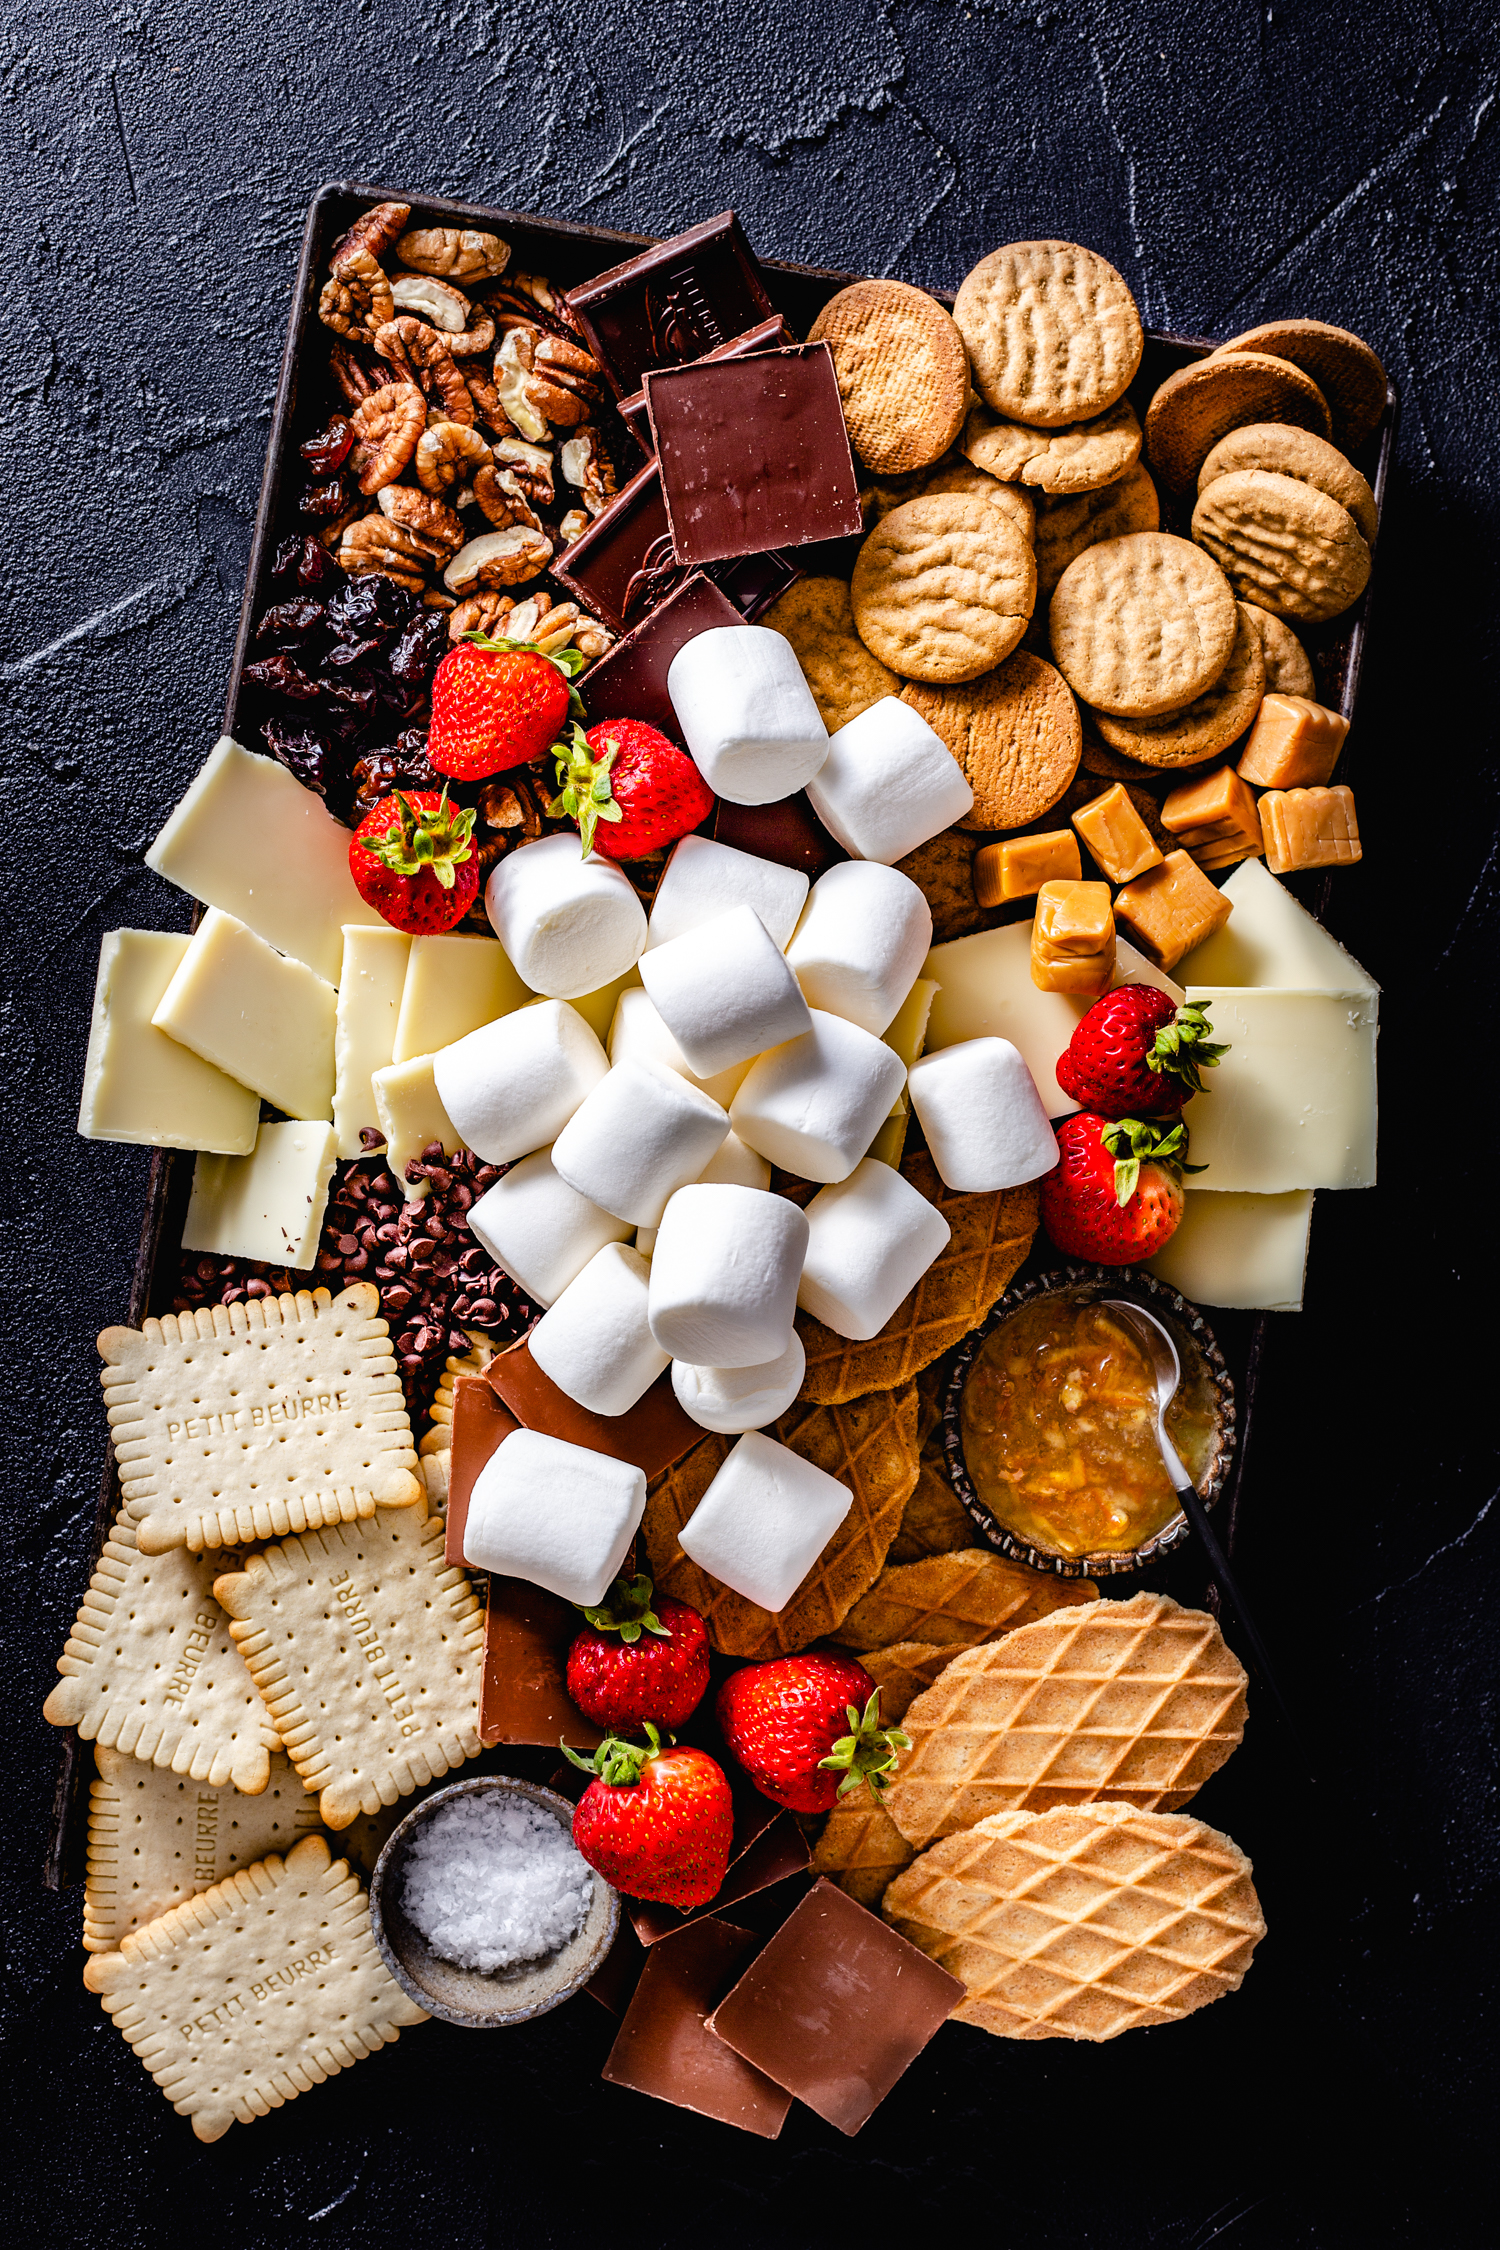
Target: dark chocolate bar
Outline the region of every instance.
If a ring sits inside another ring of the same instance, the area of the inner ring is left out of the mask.
[[[593,522],[554,562],[553,574],[574,597],[616,633],[625,632],[677,586],[685,575],[674,559],[657,464],[649,460]]]
[[[738,357],[795,343],[795,338],[781,315],[776,314],[702,356],[706,359]],[[644,387],[618,401],[618,410],[645,452],[650,453],[653,449]]]
[[[804,793],[759,806],[741,806],[722,799],[717,800],[712,831],[714,839],[731,847],[802,871],[815,878],[830,866],[848,856],[817,819]]]
[[[791,2096],[705,2029],[705,2017],[762,1943],[756,1933],[710,1917],[651,1950],[602,2073],[603,2079],[771,2139],[777,2137],[791,2105]]]
[[[735,214],[731,210],[707,220],[566,292],[567,302],[616,393],[621,398],[638,389],[647,370],[690,361],[726,343],[775,313],[758,265]]]
[[[633,718],[646,722],[682,745],[683,739],[667,690],[667,672],[679,650],[704,630],[742,623],[741,615],[708,576],[698,571],[689,576],[639,624],[589,669],[579,683],[590,725],[609,718]]]

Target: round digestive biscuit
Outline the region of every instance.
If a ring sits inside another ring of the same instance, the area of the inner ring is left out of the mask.
[[[965,456],[976,466],[1004,482],[1027,485],[1049,493],[1069,494],[1093,490],[1115,483],[1138,461],[1142,443],[1142,429],[1129,401],[1123,399],[1098,419],[1049,430],[1038,430],[1016,422],[997,418],[981,405],[972,408],[965,424],[962,443]]]
[[[1265,354],[1241,353],[1224,358],[1210,356],[1181,368],[1160,385],[1148,406],[1145,423],[1146,454],[1152,470],[1174,491],[1186,492],[1192,487],[1202,464],[1219,440],[1241,425],[1275,423],[1296,425],[1328,439],[1331,424],[1327,402],[1312,378],[1290,363]]]
[[[1232,431],[1213,448],[1199,472],[1196,489],[1200,495],[1219,477],[1240,470],[1258,470],[1293,477],[1327,494],[1349,512],[1365,540],[1373,544],[1377,525],[1376,504],[1368,482],[1336,448],[1308,431],[1286,425],[1252,424]]]
[[[969,391],[967,358],[963,340],[950,313],[925,292],[899,281],[879,279],[860,282],[837,293],[819,314],[808,333],[809,343],[826,342],[830,347],[851,442],[857,456],[880,475],[916,470],[937,459],[954,441],[962,425]]]
[[[1058,582],[1049,607],[1050,638],[1055,661],[1078,697],[1097,711],[1128,717],[1149,717],[1180,709],[1213,685],[1228,663],[1238,628],[1235,600],[1228,579],[1201,547],[1163,532],[1140,532],[1090,546],[1069,565]]]
[[[935,729],[959,763],[974,792],[973,810],[957,825],[984,831],[1011,830],[1037,819],[1062,797],[1077,772],[1082,746],[1081,720],[1068,684],[1052,664],[1019,648],[1001,666],[972,682],[947,686],[908,684],[902,697]]]
[[[758,620],[789,641],[826,727],[833,733],[880,699],[900,694],[901,680],[867,650],[855,631],[849,588],[843,580],[826,575],[797,579]]]
[[[1053,240],[1007,244],[982,260],[960,284],[953,315],[968,349],[975,387],[1000,415],[1039,427],[1054,428],[1102,414],[1122,396],[1139,367],[1144,337],[1133,297],[1122,277],[1108,262],[1080,245]]]
[[[1137,462],[1119,481],[1095,492],[1044,497],[1037,511],[1035,539],[1039,596],[1050,595],[1067,566],[1089,546],[1134,532],[1158,530],[1161,521],[1157,491],[1146,469]]]
[[[1353,452],[1372,436],[1384,413],[1387,401],[1387,375],[1378,357],[1364,341],[1346,330],[1314,320],[1291,319],[1264,323],[1217,347],[1214,357],[1249,352],[1269,354],[1298,366],[1316,382],[1329,403],[1336,441]]]
[[[1105,742],[1116,750],[1156,769],[1195,766],[1227,749],[1253,723],[1265,690],[1265,665],[1260,636],[1249,610],[1241,603],[1237,635],[1228,664],[1214,685],[1182,710],[1149,720],[1124,720],[1097,712],[1093,720]]]
[[[1021,640],[1035,603],[1036,569],[1032,549],[1013,525],[982,499],[956,494],[941,494],[912,501],[892,511],[866,539],[854,567],[851,594],[856,628],[867,650],[904,678],[940,682],[969,681],[999,664]]]
[[[1258,470],[1238,470],[1215,480],[1199,498],[1192,519],[1193,537],[1225,571],[1239,596],[1283,618],[1317,623],[1341,614],[1360,596],[1370,576],[1371,552],[1349,512],[1323,492],[1298,479]]]
[[[1294,631],[1281,619],[1256,605],[1242,604],[1255,625],[1261,640],[1266,676],[1266,693],[1301,696],[1316,700],[1316,681],[1310,658]]]

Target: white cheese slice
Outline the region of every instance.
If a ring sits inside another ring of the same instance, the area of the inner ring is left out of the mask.
[[[361,898],[348,867],[350,832],[278,762],[252,755],[226,735],[218,743],[146,854],[146,864],[208,906],[219,907],[332,984],[340,974],[343,924],[381,925],[381,916]]]
[[[409,1201],[419,1199],[428,1192],[426,1183],[408,1183],[405,1174],[406,1163],[420,1156],[428,1143],[440,1142],[446,1154],[454,1155],[463,1144],[437,1093],[432,1054],[393,1064],[373,1074],[372,1087],[379,1125],[387,1140],[386,1162]]]
[[[202,1155],[198,1158],[182,1241],[185,1250],[256,1259],[306,1270],[314,1265],[336,1154],[336,1135],[329,1124],[298,1121],[262,1126],[253,1155],[243,1156]]]
[[[1189,1160],[1208,1168],[1192,1178],[1195,1189],[1268,1195],[1314,1188],[1353,1188],[1374,1185],[1376,1174],[1376,1052],[1378,1005],[1376,997],[1192,986],[1187,997],[1209,1007],[1215,1042],[1228,1042],[1229,1050],[1205,1081],[1213,1089],[1191,1099],[1183,1113],[1190,1135]]]
[[[607,1047],[619,999],[624,990],[639,988],[642,982],[637,964],[633,966],[620,977],[588,994],[576,997],[569,1004],[581,1015],[603,1044]]]
[[[299,961],[286,958],[228,912],[209,909],[151,1018],[155,1026],[295,1119],[332,1119],[336,989]]]
[[[363,1128],[376,1128],[377,1118],[371,1082],[374,1073],[392,1062],[413,939],[394,929],[347,925],[343,932],[343,952],[336,1013],[333,1119],[340,1159],[353,1160],[365,1153],[359,1135]]]
[[[255,1147],[260,1108],[257,1095],[154,1027],[152,1017],[191,943],[186,935],[126,929],[107,932],[102,940],[78,1124],[84,1137],[172,1148],[207,1150],[245,1156]]]
[[[1258,857],[1243,861],[1221,887],[1235,909],[1229,921],[1178,963],[1178,975],[1184,986],[1255,987],[1337,995],[1375,996],[1380,987],[1271,872]]]
[[[498,941],[480,936],[450,933],[413,938],[393,1047],[386,1060],[403,1061],[434,1053],[526,1003],[533,996],[520,979]]]
[[[1188,1187],[1183,1218],[1164,1248],[1145,1264],[1147,1270],[1192,1301],[1212,1307],[1294,1311],[1301,1307],[1313,1201],[1312,1191],[1293,1191],[1279,1194],[1205,1193]]]

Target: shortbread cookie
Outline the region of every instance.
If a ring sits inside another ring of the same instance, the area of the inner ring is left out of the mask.
[[[1094,725],[1109,746],[1156,769],[1198,765],[1228,748],[1253,724],[1265,691],[1266,673],[1261,637],[1246,605],[1240,604],[1238,630],[1229,662],[1212,688],[1179,711],[1153,719],[1125,720],[1102,713],[1093,713]]]
[[[1050,429],[1100,415],[1116,403],[1133,379],[1142,356],[1143,334],[1134,299],[1120,274],[1095,252],[1060,240],[1008,244],[987,256],[967,275],[957,294],[953,315],[967,345],[975,387],[997,414]]]
[[[1362,594],[1371,572],[1370,549],[1347,510],[1315,487],[1297,479],[1257,470],[1244,470],[1218,478],[1199,498],[1192,519],[1193,538],[1223,568],[1240,597],[1283,618],[1316,623],[1341,614]]]
[[[444,1521],[419,1505],[287,1539],[249,1557],[242,1571],[218,1579],[216,1596],[231,1618],[233,1639],[307,1789],[318,1792],[321,1819],[334,1831],[396,1800],[479,1753],[478,1716],[484,1633],[483,1608],[463,1571],[444,1564]]]
[[[967,681],[998,665],[1020,641],[1035,603],[1036,567],[1031,547],[1015,528],[983,500],[956,494],[943,494],[911,501],[888,515],[865,540],[855,565],[851,591],[856,630],[869,651],[904,678],[940,682]]]
[[[312,1835],[282,1856],[272,1854],[130,1934],[120,1949],[92,1954],[83,1977],[179,2115],[189,2116],[200,2141],[216,2141],[234,2122],[250,2123],[396,2039],[401,2029],[429,2019],[390,1977],[375,1944],[366,1893],[344,1860],[333,1860],[326,1840]]]
[[[1243,604],[1254,622],[1261,640],[1266,673],[1266,692],[1298,696],[1316,699],[1316,681],[1311,661],[1296,634],[1284,620],[1253,604]]]
[[[1376,503],[1368,482],[1337,448],[1309,432],[1286,424],[1252,424],[1232,431],[1215,446],[1198,473],[1197,488],[1199,495],[1219,477],[1240,470],[1259,470],[1289,476],[1313,485],[1347,509],[1367,543],[1374,543],[1377,525]]]
[[[1209,356],[1178,370],[1159,387],[1148,406],[1145,424],[1146,454],[1152,470],[1175,492],[1188,492],[1209,452],[1229,431],[1246,424],[1287,423],[1306,429],[1327,440],[1331,425],[1327,402],[1313,379],[1291,363],[1263,353],[1240,352],[1225,358]]]
[[[759,623],[780,633],[791,644],[827,729],[835,732],[879,699],[900,694],[902,681],[868,651],[856,633],[848,584],[834,576],[799,577],[761,616]]]
[[[1004,514],[1029,543],[1034,539],[1037,517],[1036,501],[1020,485],[1003,483],[972,465],[962,454],[948,456],[925,471],[897,479],[881,480],[862,486],[860,496],[867,529],[871,529],[895,508],[917,498],[946,493],[981,499]]]
[[[1138,463],[1115,483],[1093,493],[1043,498],[1037,512],[1035,538],[1038,572],[1038,600],[1050,596],[1068,565],[1089,546],[1136,532],[1155,531],[1161,526],[1157,491],[1146,469]]]
[[[1142,428],[1128,400],[1121,399],[1105,414],[1093,420],[1044,431],[997,417],[982,405],[974,407],[966,421],[962,442],[964,454],[972,464],[1003,482],[1029,485],[1048,493],[1073,494],[1096,490],[1118,481],[1138,460],[1142,444]]]
[[[1355,334],[1315,320],[1291,319],[1265,323],[1219,346],[1213,356],[1249,352],[1270,354],[1300,367],[1318,384],[1329,404],[1333,419],[1335,441],[1350,451],[1357,450],[1373,435],[1387,407],[1387,377],[1376,353]]]
[[[43,1705],[44,1716],[54,1725],[76,1727],[84,1739],[215,1788],[229,1783],[252,1796],[266,1789],[280,1737],[245,1671],[231,1637],[229,1621],[214,1595],[215,1578],[243,1564],[239,1551],[173,1549],[159,1556],[142,1554],[130,1510],[115,1520],[57,1667],[62,1677]]]
[[[867,1781],[837,1801],[825,1822],[809,1864],[812,1876],[830,1876],[851,1896],[874,1911],[893,1878],[910,1864],[916,1854],[891,1821]],[[889,1722],[891,1715],[882,1700],[882,1719]]]
[[[284,1853],[319,1824],[317,1801],[304,1790],[284,1751],[272,1755],[267,1788],[250,1796],[226,1783],[214,1785],[144,1763],[117,1750],[95,1746],[96,1778],[90,1786],[83,1938],[86,1951],[117,1948],[131,1932],[274,1851]]]
[[[1058,669],[1043,659],[1019,648],[1001,665],[975,681],[951,686],[907,685],[901,695],[941,736],[974,790],[974,805],[959,825],[970,830],[993,831],[1025,826],[1051,808],[1067,789],[1078,768],[1082,744],[1081,722],[1074,697]]]
[[[1099,1589],[1091,1580],[1063,1578],[1033,1570],[987,1548],[969,1547],[886,1569],[862,1600],[853,1605],[832,1638],[853,1649],[870,1649],[914,1641],[949,1647],[954,1654],[1045,1616],[1057,1608],[1096,1603]]]
[[[871,279],[840,290],[820,312],[808,332],[807,342],[829,344],[850,438],[855,454],[879,475],[919,469],[938,458],[952,444],[962,426],[969,392],[967,357],[962,336],[947,310],[919,288],[892,279]]]
[[[140,1330],[114,1326],[100,1334],[101,1377],[124,1497],[144,1553],[238,1544],[371,1515],[376,1505],[408,1506],[423,1496],[410,1424],[377,1288],[360,1282],[333,1298],[322,1288],[146,1320]]]
[[[1200,546],[1162,532],[1142,532],[1089,546],[1064,571],[1049,605],[1049,631],[1055,661],[1076,694],[1093,709],[1119,716],[1154,716],[1181,708],[1215,684],[1229,660],[1239,627],[1234,592],[1222,570]]]

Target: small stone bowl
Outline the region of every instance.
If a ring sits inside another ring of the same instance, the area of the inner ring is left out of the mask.
[[[574,1807],[554,1791],[509,1776],[495,1775],[462,1780],[425,1798],[393,1830],[377,1860],[370,1884],[370,1914],[374,1936],[388,1970],[409,1997],[431,2014],[460,2027],[482,2029],[515,2025],[543,2015],[572,1997],[603,1964],[619,1927],[619,1895],[595,1873],[592,1902],[581,1929],[567,1944],[533,1962],[488,1974],[465,1968],[434,1953],[401,1910],[405,1860],[416,1834],[443,1806],[459,1796],[481,1793],[525,1798],[552,1814],[570,1835]]]

